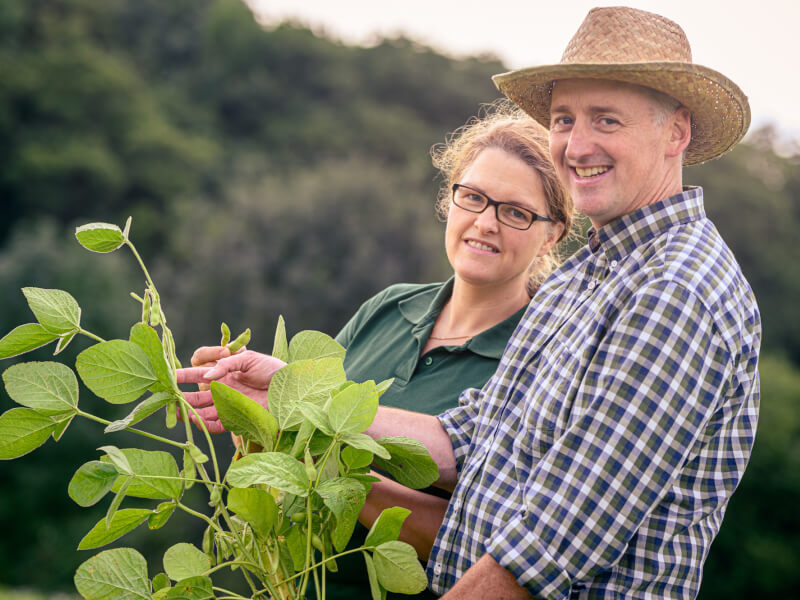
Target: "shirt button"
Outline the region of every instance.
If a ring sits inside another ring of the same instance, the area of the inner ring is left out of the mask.
[[[618,265],[618,261],[616,260],[612,260],[610,264],[611,267],[614,268]]]
[[[434,567],[434,572],[437,576],[441,574],[442,568],[441,563],[436,563]]]
[[[595,287],[595,281],[591,281],[587,284],[587,288],[592,291]]]
[[[427,356],[425,360],[425,365],[427,366],[431,366],[433,362],[433,358],[431,356]]]

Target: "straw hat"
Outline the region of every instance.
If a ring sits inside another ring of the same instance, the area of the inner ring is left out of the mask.
[[[671,96],[688,108],[692,116],[692,138],[685,155],[684,165],[698,164],[720,156],[738,143],[750,125],[750,111],[747,98],[737,85],[717,71],[692,63],[691,50],[687,37],[679,25],[659,15],[626,7],[604,7],[591,10],[565,50],[560,63],[523,69],[493,76],[494,84],[516,104],[540,123],[549,128],[552,83],[557,79],[586,78],[614,80],[649,87]]]

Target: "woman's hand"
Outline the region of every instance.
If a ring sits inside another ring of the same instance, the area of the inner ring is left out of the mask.
[[[243,351],[227,357],[217,358],[229,350],[222,347],[206,347],[197,350],[192,358],[192,364],[208,364],[216,360],[214,367],[196,367],[180,369],[176,372],[178,383],[188,383],[207,384],[213,381],[219,381],[243,393],[266,408],[268,408],[267,395],[269,384],[275,372],[287,364],[272,356],[252,351]],[[196,392],[183,392],[188,403],[195,408],[211,433],[220,433],[226,431],[219,420],[210,390],[203,390]],[[192,414],[192,421],[196,422],[196,418]]]

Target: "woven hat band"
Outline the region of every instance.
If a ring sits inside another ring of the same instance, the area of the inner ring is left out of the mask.
[[[659,15],[625,7],[611,7],[609,8],[595,8],[591,10],[563,53],[561,63],[566,64],[674,62],[692,63],[691,49],[686,35],[679,25]]]

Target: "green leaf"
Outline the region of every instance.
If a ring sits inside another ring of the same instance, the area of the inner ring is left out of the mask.
[[[323,409],[316,405],[306,402],[297,402],[296,406],[305,419],[311,423],[314,427],[329,436],[334,435],[328,416]]]
[[[316,331],[308,330],[302,331],[293,337],[289,345],[289,363],[309,359],[337,358],[343,361],[345,354],[345,349],[329,335]]]
[[[76,331],[70,333],[64,334],[60,336],[55,350],[54,351],[54,356],[60,354],[71,342],[76,336],[78,332]]]
[[[78,404],[78,382],[74,373],[68,366],[55,362],[30,362],[13,365],[3,373],[3,378],[7,392],[12,399],[19,404],[26,406],[46,415],[56,415],[75,412]]]
[[[270,493],[264,490],[255,488],[239,488],[233,487],[228,494],[228,508],[250,524],[259,535],[266,537],[272,528],[278,515],[278,509],[274,499]]]
[[[76,228],[75,236],[81,245],[92,252],[105,253],[111,252],[119,248],[125,241],[125,236],[118,226],[107,223],[89,223]]]
[[[271,451],[274,446],[277,435],[278,427],[275,417],[261,405],[240,392],[220,382],[211,382],[210,387],[220,421],[227,430],[259,444],[267,451]]]
[[[308,497],[310,484],[302,463],[290,456],[276,452],[267,452],[247,455],[232,464],[227,473],[227,480],[232,486],[243,488],[258,484],[264,484],[289,493],[304,497]]]
[[[123,430],[141,421],[159,410],[174,398],[169,392],[159,392],[152,395],[141,402],[123,419],[115,421],[108,425],[104,430],[106,434]]]
[[[366,565],[372,600],[382,600],[384,594],[379,582],[372,557],[368,552],[362,552]]]
[[[104,522],[108,528],[126,495],[129,486],[131,482],[130,477],[121,477],[117,480],[122,482],[116,491],[116,493],[107,511]]]
[[[152,530],[158,529],[164,525],[176,510],[177,506],[176,502],[164,502],[159,504],[155,511],[148,517],[148,528]]]
[[[28,408],[13,408],[0,415],[0,460],[14,459],[24,455],[41,446],[56,428],[58,424],[48,417]]]
[[[427,487],[436,481],[439,476],[438,467],[423,444],[416,440],[405,437],[383,437],[375,440],[391,453],[391,460],[383,460],[376,456],[375,465],[387,472],[400,483],[414,489],[421,489]]]
[[[270,410],[277,420],[281,430],[296,428],[304,419],[297,407],[296,402],[305,401],[322,407],[327,401],[332,391],[338,389],[341,384],[347,380],[341,359],[335,358],[327,358],[319,360],[304,360],[287,365],[274,374],[269,387],[268,398]]]
[[[369,466],[373,460],[373,454],[368,451],[355,448],[349,446],[344,448],[341,454],[342,460],[349,469],[359,469]]]
[[[402,526],[407,517],[410,515],[411,511],[402,507],[391,507],[383,510],[371,527],[364,543],[365,546],[377,546],[386,542],[397,540],[400,534]]]
[[[361,433],[350,433],[341,435],[341,440],[352,447],[370,452],[377,457],[381,457],[387,460],[391,458],[390,452],[368,435]]]
[[[8,358],[20,355],[41,347],[53,341],[58,338],[58,334],[47,331],[40,323],[32,323],[18,326],[0,340],[0,359]]]
[[[147,564],[143,556],[135,550],[128,548],[117,548],[99,553],[80,565],[74,577],[74,582],[77,590],[85,600],[130,600],[138,598],[146,600],[150,599],[150,582],[147,576]]]
[[[140,397],[157,379],[146,353],[136,344],[122,340],[105,341],[90,347],[79,354],[76,361],[76,368],[85,385],[98,396],[113,404],[121,404],[131,402]]]
[[[118,476],[116,468],[110,463],[99,461],[92,461],[84,464],[74,474],[68,486],[68,494],[72,500],[81,506],[86,507],[94,505],[106,495],[112,488]]]
[[[163,451],[149,451],[133,448],[127,448],[119,450],[128,462],[133,476],[127,494],[132,497],[165,500],[176,500],[181,497],[182,487],[177,463],[172,455]]]
[[[389,541],[378,546],[374,552],[374,564],[380,584],[390,592],[406,594],[416,594],[422,592],[427,586],[427,579],[424,571],[412,546],[400,541]]]
[[[366,497],[366,493],[362,484],[356,480],[342,477],[337,477],[323,482],[317,487],[316,492],[335,516],[336,524],[331,536],[334,546],[338,552],[343,551],[351,537],[359,514],[364,504]]]
[[[54,430],[52,434],[54,441],[58,442],[61,438],[68,427],[74,418],[74,414],[70,415],[62,415],[51,417],[57,421],[57,426]]]
[[[188,543],[179,543],[169,548],[165,553],[163,559],[164,572],[174,581],[180,581],[188,578],[202,576],[210,569],[210,560],[208,556],[193,545]]]
[[[286,333],[285,323],[283,317],[279,316],[276,328],[272,353],[272,356],[284,362],[289,362],[289,351]]]
[[[116,512],[107,528],[105,518],[101,519],[84,537],[80,542],[77,549],[82,550],[90,549],[100,547],[108,544],[134,529],[148,518],[153,512],[147,509],[123,509]]]
[[[153,392],[166,391],[173,389],[171,374],[165,358],[163,345],[156,331],[148,325],[143,323],[137,323],[131,329],[129,337],[130,341],[140,347],[147,356],[158,381],[149,389]]]
[[[336,433],[360,433],[366,430],[373,422],[377,413],[379,401],[379,396],[374,382],[370,381],[360,384],[349,386],[332,397],[329,409],[329,418],[331,425]]]
[[[153,591],[156,592],[162,589],[170,586],[170,581],[165,573],[159,573],[153,578],[152,583]]]
[[[301,532],[300,527],[295,526],[290,529],[285,537],[286,541],[295,571],[300,571],[304,568],[307,548],[305,536]]]
[[[131,475],[133,471],[126,455],[118,448],[111,445],[98,447],[98,450],[105,452],[108,458],[119,473],[125,475]]]
[[[377,392],[379,396],[389,389],[394,381],[394,377],[383,381],[376,386]]]
[[[206,600],[214,597],[213,590],[213,584],[211,578],[206,576],[197,576],[188,578],[178,582],[165,594],[165,600]]]
[[[31,287],[27,287],[22,289],[29,306],[39,322],[45,330],[59,335],[69,333],[80,329],[80,319],[81,311],[79,305],[72,295],[64,291],[55,289],[46,289]]]

